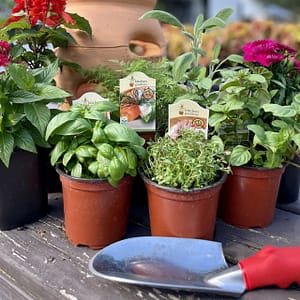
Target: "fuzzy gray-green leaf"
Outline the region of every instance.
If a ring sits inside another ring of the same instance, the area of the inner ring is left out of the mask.
[[[142,15],[139,19],[139,20],[148,19],[156,19],[162,22],[175,26],[180,28],[184,28],[184,25],[173,15],[167,12],[159,10],[151,10]]]

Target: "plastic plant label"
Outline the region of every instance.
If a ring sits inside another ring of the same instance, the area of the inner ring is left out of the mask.
[[[142,72],[133,72],[124,78],[120,79],[120,123],[128,126],[137,131],[150,132],[155,131],[156,127],[156,80],[148,76]]]
[[[109,99],[105,98],[104,98],[97,93],[95,92],[87,92],[79,96],[81,97],[72,101],[72,104],[82,104],[91,105],[96,103],[100,101],[109,101]],[[105,113],[107,119],[110,119],[110,113],[108,112]]]
[[[90,104],[94,104],[100,101],[108,101],[108,99],[104,98],[97,93],[95,92],[87,92],[80,96],[81,97],[72,101],[72,104]]]
[[[169,105],[168,133],[171,136],[176,136],[177,132],[182,128],[188,127],[193,128],[197,130],[201,130],[204,134],[207,139],[208,133],[208,126],[209,110],[204,108],[195,102],[188,99],[184,99]]]

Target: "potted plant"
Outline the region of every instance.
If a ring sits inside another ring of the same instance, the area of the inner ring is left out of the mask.
[[[280,88],[282,84],[268,67],[278,59],[277,64],[281,61],[296,66],[295,60],[290,58],[290,53],[286,54],[288,48],[278,43],[262,42],[259,49],[265,49],[261,55],[256,51],[252,58],[260,59],[265,65],[250,60],[250,56],[245,55],[245,59],[240,56],[231,56],[231,59],[238,63],[237,67],[221,71],[223,82],[220,86],[218,100],[210,107],[211,113],[209,123],[224,141],[226,151],[230,151],[229,162],[232,167],[233,174],[229,175],[226,183],[222,189],[219,214],[225,221],[239,227],[264,227],[270,224],[273,218],[281,176],[287,163],[292,163],[293,158],[299,151],[300,142],[299,125],[299,95],[293,95],[289,98],[281,98]],[[248,49],[252,45],[246,45],[244,51]],[[269,55],[268,51],[273,51],[273,55]]]
[[[42,69],[58,59],[54,50],[58,47],[67,47],[69,42],[77,43],[72,35],[68,33],[67,29],[71,28],[83,30],[87,35],[92,36],[91,28],[87,20],[75,13],[68,13],[65,9],[66,1],[54,1],[52,0],[44,2],[38,1],[29,1],[21,0],[14,3],[11,14],[3,23],[0,29],[0,39],[9,43],[10,47],[9,57],[12,62],[23,64],[30,69]],[[60,191],[59,181],[55,170],[50,166],[49,159],[49,149],[38,149],[44,153],[46,163],[45,172],[47,172],[48,192],[55,192]],[[56,72],[54,79],[53,84],[57,86],[57,74],[63,65],[67,65],[79,71],[82,69],[77,65],[60,59],[58,61],[59,67]],[[56,104],[62,109],[67,99],[61,99],[62,103]],[[68,98],[72,96],[69,93]]]
[[[178,131],[174,131],[172,136],[166,135],[162,137],[158,137],[153,141],[148,142],[147,150],[148,156],[142,165],[140,171],[141,176],[144,181],[147,190],[151,231],[152,235],[172,236],[196,238],[213,239],[220,189],[226,178],[226,174],[230,170],[226,162],[221,139],[216,136],[212,137],[212,139],[206,140],[202,132],[191,127],[187,124],[182,124]]]
[[[58,69],[58,62],[55,61],[42,69],[28,69],[23,65],[12,62],[9,56],[10,45],[2,40],[0,44],[0,61],[3,67],[0,77],[0,101],[1,107],[0,120],[0,173],[1,177],[0,226],[1,230],[11,229],[34,221],[45,215],[47,211],[47,196],[46,163],[45,158],[40,150],[44,147],[49,147],[44,138],[46,127],[51,116],[51,111],[47,106],[48,102],[63,101],[69,94],[54,85],[53,79]]]
[[[85,103],[72,105],[69,111],[62,112],[53,117],[49,123],[46,132],[46,138],[54,147],[51,153],[51,165],[56,165],[62,185],[66,234],[71,243],[78,245],[85,245],[96,250],[122,238],[126,234],[131,193],[132,177],[136,176],[138,159],[145,157],[146,151],[143,146],[145,141],[132,129],[108,118],[108,115],[119,108],[110,101],[101,101],[91,105]]]

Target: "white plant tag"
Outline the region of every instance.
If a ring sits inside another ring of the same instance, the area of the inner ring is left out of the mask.
[[[208,133],[208,126],[209,110],[204,108],[195,102],[188,99],[184,99],[169,105],[168,133],[171,136],[176,136],[178,130],[184,127],[190,127],[203,132],[207,139]]]
[[[148,76],[142,72],[133,72],[124,78],[120,79],[120,123],[128,126],[138,131],[148,132],[155,131],[156,127],[156,80]]]

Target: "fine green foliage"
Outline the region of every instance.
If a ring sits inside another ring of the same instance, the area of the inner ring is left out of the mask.
[[[222,140],[216,136],[209,140],[206,140],[202,132],[186,128],[180,131],[180,135],[177,139],[172,138],[167,134],[163,137],[159,137],[154,141],[149,141],[147,149],[148,157],[143,166],[143,172],[147,177],[161,185],[167,186],[180,189],[184,191],[188,191],[194,188],[202,188],[214,183],[219,179],[222,173],[230,171],[225,158]]]
[[[57,87],[53,83],[53,77],[57,74],[58,66],[57,60],[44,68],[35,70],[27,69],[22,65],[11,63],[0,76],[0,103],[1,107],[0,116],[0,158],[6,167],[8,167],[12,152],[17,148],[36,153],[37,149],[36,146],[46,147],[49,146],[46,142],[44,137],[46,128],[51,117],[51,112],[46,105],[50,102],[62,102],[69,94]]]
[[[62,167],[65,173],[78,178],[106,178],[112,186],[116,186],[121,178],[127,175],[136,176],[136,172],[138,160],[146,157],[146,151],[143,146],[145,142],[133,129],[107,118],[107,114],[119,109],[116,105],[109,101],[101,101],[93,105],[83,104],[74,104],[69,111],[62,112],[53,117],[49,123],[46,132],[46,138],[54,147],[51,153],[51,163],[53,166],[57,164]]]

